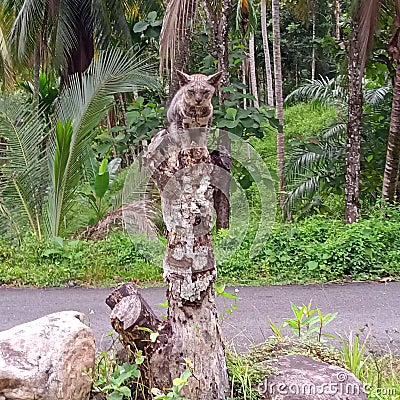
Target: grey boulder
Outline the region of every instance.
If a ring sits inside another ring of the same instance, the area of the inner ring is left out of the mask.
[[[269,365],[276,367],[280,372],[267,378],[258,388],[261,394],[261,398],[272,400],[336,400],[368,400],[368,397],[361,381],[356,378],[351,372],[339,367],[301,355],[293,355],[289,356],[284,356],[268,362]]]
[[[90,375],[94,365],[95,357],[95,342],[92,330],[83,323],[84,315],[75,311],[65,311],[48,315],[42,318],[17,326],[6,331],[0,332],[0,400],[85,400],[89,398],[91,387],[91,380]]]

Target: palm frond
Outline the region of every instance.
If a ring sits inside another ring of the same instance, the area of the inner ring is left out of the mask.
[[[353,33],[357,35],[360,46],[360,53],[359,57],[360,63],[360,70],[363,71],[369,53],[372,48],[374,41],[374,35],[375,37],[378,22],[379,12],[381,5],[381,0],[362,0],[355,16],[355,20],[359,22],[358,31]]]
[[[12,89],[15,79],[15,77],[12,68],[12,64],[11,55],[9,51],[8,46],[6,42],[6,37],[7,33],[4,31],[2,21],[0,18],[0,64],[2,72],[3,80],[3,85],[5,89]]]
[[[95,37],[99,48],[105,48],[111,41],[113,32],[115,32],[117,37],[121,43],[131,45],[131,35],[125,15],[125,8],[124,1],[118,0],[92,0],[92,9],[94,24]]]
[[[22,4],[17,15],[10,33],[11,41],[14,45],[12,47],[16,53],[17,59],[22,59],[29,49],[30,52],[35,47],[38,35],[40,35],[42,30],[41,28],[45,13],[46,5],[44,0],[25,0]]]
[[[53,186],[50,191],[49,198],[48,216],[52,235],[59,235],[61,221],[71,207],[76,187],[82,175],[83,157],[85,150],[91,143],[96,135],[95,128],[104,116],[108,108],[113,105],[113,94],[131,91],[134,87],[139,88],[146,86],[156,88],[157,82],[153,73],[153,69],[142,61],[138,61],[132,52],[125,53],[118,48],[100,52],[98,58],[95,59],[81,78],[77,75],[72,76],[68,86],[61,94],[56,113],[56,119],[64,124],[71,120],[72,133],[69,147],[64,149],[67,153],[62,171],[58,171],[58,166],[56,156],[59,145],[54,129],[50,138],[48,147],[49,151],[50,167]]]
[[[292,100],[309,101],[319,102],[323,104],[336,106],[345,104],[347,95],[344,89],[340,84],[340,80],[336,78],[329,79],[328,77],[319,76],[321,77],[315,80],[309,80],[303,85],[293,91],[286,97],[285,102]]]
[[[285,205],[286,209],[291,209],[296,201],[300,199],[309,198],[313,196],[318,190],[323,179],[320,175],[315,175],[311,176],[307,176],[297,182],[294,188],[288,192],[286,196]]]
[[[391,88],[386,85],[378,88],[375,88],[365,89],[363,93],[364,99],[365,104],[374,107],[380,106],[386,99],[387,95],[391,92]]]
[[[142,163],[137,160],[131,167],[125,181],[121,199],[123,212],[124,226],[131,235],[146,233],[147,238],[154,240],[157,238],[157,228],[154,222],[159,213],[152,198],[150,187],[151,187],[149,175]]]
[[[338,124],[334,124],[327,128],[322,131],[322,138],[327,141],[333,141],[340,142],[344,143],[344,139],[347,127],[347,123],[336,123]]]
[[[44,163],[42,142],[45,138],[46,126],[42,117],[25,102],[16,102],[14,97],[8,96],[0,98],[0,137],[5,138],[5,151],[0,152],[0,170],[3,182],[0,188],[0,196],[4,205],[3,210],[7,210],[7,218],[20,227],[29,226],[39,239],[42,234],[41,220],[43,204],[46,192],[47,174],[46,164]]]
[[[53,24],[51,29],[54,42],[54,64],[56,68],[64,67],[66,64],[66,56],[71,53],[73,49],[78,47],[78,39],[76,33],[77,22],[80,18],[79,12],[81,0],[63,0],[58,2],[58,8],[56,11],[57,15],[53,15],[51,23]]]
[[[178,47],[182,40],[193,27],[196,12],[197,0],[169,0],[164,16],[163,21],[159,44],[160,66],[160,74],[166,69],[168,71],[172,71],[174,67],[174,62],[177,52],[183,50]]]

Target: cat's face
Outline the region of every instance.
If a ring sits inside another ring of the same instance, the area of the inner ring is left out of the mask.
[[[221,77],[222,72],[209,76],[204,75],[200,74],[189,75],[179,71],[177,72],[184,96],[184,99],[187,105],[196,107],[200,107],[209,106],[217,85]]]

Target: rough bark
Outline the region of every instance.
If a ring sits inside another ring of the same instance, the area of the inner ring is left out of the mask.
[[[263,43],[264,56],[267,82],[267,91],[268,105],[272,107],[274,106],[274,96],[273,83],[271,62],[268,37],[267,24],[266,0],[261,0],[261,24]]]
[[[335,37],[337,41],[339,41],[341,40],[340,27],[340,0],[334,0],[334,7],[335,25]]]
[[[164,277],[168,285],[167,296],[169,307],[168,312],[171,334],[167,344],[152,357],[150,367],[156,385],[167,385],[186,368],[183,360],[190,360],[193,370],[193,375],[183,393],[192,399],[223,399],[227,383],[227,376],[224,351],[214,299],[213,283],[216,277],[216,269],[213,251],[211,234],[213,209],[212,198],[210,157],[206,147],[207,137],[207,129],[192,129],[183,132],[180,144],[176,145],[170,141],[168,135],[164,136],[164,140],[156,146],[150,144],[147,156],[148,166],[161,192],[163,217],[168,231],[168,242],[163,264]],[[159,156],[160,152],[168,155],[167,159]],[[158,165],[157,169],[151,168],[155,161]]]
[[[220,89],[230,85],[229,60],[228,56],[229,32],[229,20],[232,10],[232,0],[222,0],[220,4],[221,8],[215,8],[212,0],[203,0],[204,7],[209,21],[216,55],[218,62],[218,69],[223,72],[217,92],[220,104],[223,105],[229,93]],[[224,182],[228,190],[224,189],[214,188],[214,205],[217,218],[216,225],[216,229],[229,229],[229,223],[230,210],[229,199],[229,194],[230,178]],[[215,165],[221,164],[220,156],[222,153],[224,158],[228,155],[229,162],[224,165],[231,165],[230,156],[230,141],[226,133],[220,132],[220,136],[218,139],[218,147],[211,160]],[[225,169],[230,172],[230,167]]]
[[[255,46],[254,33],[251,33],[250,36],[248,46],[249,44],[249,57],[248,62],[249,60],[250,78],[252,95],[254,96],[254,100],[253,101],[254,107],[259,108],[259,101],[257,83],[256,69],[255,50]]]
[[[218,69],[223,72],[220,82],[218,93],[218,95],[221,105],[227,97],[228,93],[220,90],[221,87],[229,86],[230,82],[228,44],[229,46],[229,20],[232,10],[232,0],[222,0],[220,3],[220,7],[215,8],[213,2],[210,0],[202,0],[208,17],[218,63]]]
[[[360,43],[358,35],[359,29],[359,24],[358,15],[353,19],[352,26],[352,31],[349,48],[349,63],[348,67],[349,85],[348,116],[347,132],[346,155],[345,197],[345,219],[348,224],[358,221],[359,217],[360,183],[360,153],[362,110],[363,100],[362,85],[362,81],[364,66],[361,62],[360,57]]]
[[[397,65],[394,81],[392,105],[389,134],[387,147],[387,151],[382,190],[382,197],[389,202],[399,201],[396,191],[398,190],[400,155],[400,43],[400,28],[397,27],[396,32],[389,45],[389,50],[396,61]],[[400,25],[400,12],[398,9],[396,21],[397,25]]]
[[[220,130],[217,149],[210,154],[211,158],[211,162],[214,166],[212,183],[213,189],[213,200],[214,208],[216,211],[216,227],[217,231],[221,229],[229,229],[230,209],[230,186],[231,180],[229,175],[232,167],[232,162],[230,153],[231,151],[231,144],[227,131]]]
[[[281,64],[280,33],[280,4],[279,0],[272,0],[272,13],[273,35],[273,53],[274,65],[275,85],[276,107],[276,111],[280,126],[278,129],[277,138],[278,177],[279,199],[282,212],[282,220],[286,219],[284,208],[285,200],[284,167],[284,135],[283,126],[284,122],[282,78]]]
[[[312,17],[312,45],[311,74],[311,80],[315,80],[316,68],[316,48],[315,44],[316,36],[316,18],[315,3],[313,0],[312,5],[312,11],[311,9]]]
[[[224,399],[228,383],[224,349],[215,304],[213,283],[216,277],[216,269],[213,251],[211,234],[213,209],[212,168],[207,147],[207,129],[192,129],[179,136],[179,144],[174,134],[173,140],[166,130],[160,132],[154,137],[144,158],[146,169],[160,190],[163,216],[168,233],[168,243],[163,263],[164,277],[167,283],[168,316],[166,322],[160,322],[136,292],[130,289],[126,290],[128,300],[118,300],[125,295],[117,292],[108,303],[115,304],[111,318],[115,329],[122,333],[126,347],[132,346],[143,350],[146,356],[148,371],[146,375],[148,386],[164,390],[172,386],[172,380],[181,375],[189,366],[193,374],[180,394],[194,400]],[[155,344],[149,341],[149,333],[138,329],[139,325],[160,333]]]
[[[399,167],[400,145],[400,65],[398,65],[396,70],[395,83],[393,90],[393,95],[389,134],[387,148],[386,160],[383,180],[382,197],[389,202],[394,202],[395,198]]]

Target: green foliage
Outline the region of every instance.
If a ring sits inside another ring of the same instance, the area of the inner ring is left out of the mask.
[[[400,214],[398,208],[388,208],[383,212],[378,209],[373,217],[363,220],[356,224],[346,225],[342,221],[328,219],[322,215],[318,215],[307,218],[294,224],[276,224],[262,250],[255,258],[251,259],[249,255],[249,249],[253,236],[249,231],[237,252],[219,265],[219,277],[226,282],[240,282],[248,284],[283,283],[325,282],[342,280],[348,277],[361,280],[378,278],[387,276],[396,277],[400,276],[400,255],[398,251],[400,240],[397,233],[400,220]]]
[[[360,342],[360,332],[358,332],[353,336],[352,331],[348,337],[342,337],[343,349],[343,353],[344,361],[348,369],[352,371],[357,378],[362,379],[364,372],[364,367],[366,360],[364,354],[368,338],[368,335],[363,342]]]
[[[133,26],[133,33],[139,36],[143,36],[147,38],[158,38],[160,34],[161,30],[162,20],[157,18],[157,11],[152,11],[148,13],[146,18],[140,21],[136,22]]]
[[[97,135],[95,139],[94,148],[95,152],[101,157],[105,157],[113,153],[121,157],[126,153],[131,153],[132,149],[137,149],[141,147],[141,141],[145,139],[149,140],[155,132],[165,125],[164,116],[165,112],[164,108],[158,105],[153,101],[145,101],[144,97],[139,96],[135,101],[127,105],[126,120],[127,126],[116,126],[112,128],[110,132],[102,129]]]
[[[191,369],[186,369],[181,375],[180,377],[173,379],[173,386],[169,390],[169,392],[165,394],[161,393],[158,389],[154,388],[152,390],[152,394],[154,395],[153,400],[191,400],[187,398],[180,396],[180,392],[183,387],[187,384],[189,379],[192,375]]]
[[[302,137],[307,138],[315,136],[322,132],[326,128],[337,122],[337,110],[335,107],[318,104],[308,103],[299,103],[285,108],[285,124],[284,128],[286,140],[290,141],[292,139]]]
[[[243,99],[253,99],[254,97],[249,94],[243,94],[241,91],[242,85],[238,83],[221,89],[229,94],[229,99],[224,102],[224,105],[216,105],[214,109],[214,118],[213,123],[218,128],[223,129],[240,137],[247,139],[253,136],[259,138],[263,138],[265,128],[270,125],[276,128],[279,124],[275,116],[275,110],[264,107],[259,108],[249,107],[245,109],[241,106]]]
[[[334,336],[323,332],[321,330],[336,317],[337,313],[329,313],[324,316],[319,308],[313,309],[311,307],[311,302],[307,305],[297,306],[292,303],[291,306],[295,319],[285,319],[284,323],[279,328],[270,320],[270,326],[277,338],[282,338],[282,330],[285,326],[289,327],[293,334],[299,338],[314,338],[319,342],[321,342],[323,337],[334,338]]]
[[[48,173],[43,150],[49,128],[45,122],[45,118],[26,103],[25,99],[18,96],[5,95],[0,98],[0,136],[8,143],[0,153],[0,174],[1,178],[0,193],[0,231],[11,231],[12,235],[20,236],[28,228],[40,239],[43,234],[44,228],[42,219],[44,198],[46,194]]]
[[[130,91],[133,87],[156,86],[156,80],[150,73],[152,69],[136,59],[134,54],[116,49],[101,52],[82,76],[75,75],[70,77],[69,85],[64,88],[58,100],[56,114],[54,118],[55,123],[48,136],[49,127],[45,124],[46,116],[31,104],[12,104],[11,97],[2,97],[0,105],[0,136],[7,140],[7,145],[1,153],[0,172],[4,179],[0,192],[1,203],[0,212],[5,218],[0,219],[0,231],[4,229],[5,220],[18,236],[28,227],[33,231],[38,239],[50,235],[57,236],[61,234],[64,220],[76,200],[76,190],[82,179],[84,159],[96,133],[95,129],[99,124],[106,110],[113,105],[113,97],[115,93]]]
[[[27,235],[20,245],[12,245],[7,239],[0,239],[0,282],[14,285],[61,286],[69,283],[101,286],[114,285],[119,281],[128,281],[132,280],[144,285],[162,281],[161,268],[148,263],[136,251],[127,235],[118,233],[109,235],[106,240],[95,242],[79,240],[63,240],[59,238],[38,243],[34,237]]]
[[[140,365],[144,363],[144,358],[139,350],[135,358],[135,363],[128,363],[126,362],[120,365],[115,358],[104,352],[97,363],[95,373],[92,392],[97,393],[105,393],[107,400],[129,400],[138,398],[138,389],[142,387],[141,378]],[[135,395],[131,391],[132,386],[137,388]]]
[[[112,204],[111,201],[105,201],[107,200],[112,200],[106,196],[107,193],[110,189],[119,168],[121,162],[121,158],[115,158],[109,163],[106,157],[99,166],[97,161],[93,156],[92,163],[88,163],[90,168],[92,168],[91,172],[87,171],[90,182],[91,189],[90,193],[80,193],[86,199],[88,204],[95,214],[95,218],[90,221],[91,225],[97,223],[100,219],[104,218]],[[88,154],[87,159],[90,159],[91,154]]]

